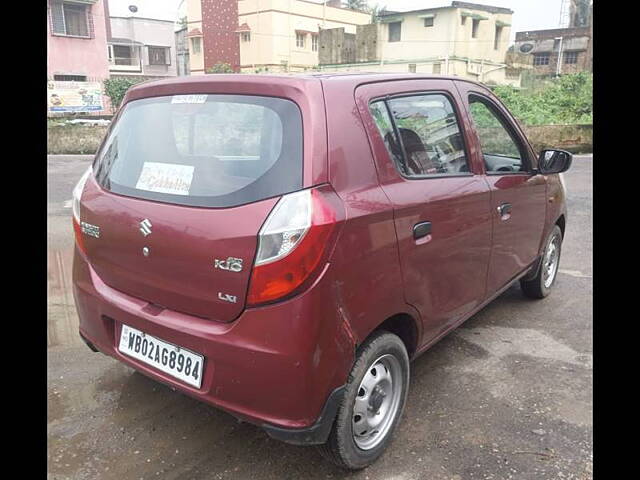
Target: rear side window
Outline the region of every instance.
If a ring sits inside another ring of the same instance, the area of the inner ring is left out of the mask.
[[[301,189],[303,156],[301,112],[293,101],[277,98],[239,95],[175,95],[137,100],[127,104],[96,157],[94,168],[97,183],[111,192],[134,197],[182,205],[210,207],[227,207],[250,203]]]
[[[436,175],[449,175],[469,172],[462,135],[453,106],[447,97],[441,94],[426,94],[421,95],[393,98],[372,103],[370,109],[389,152],[400,172],[407,177],[418,177]]]

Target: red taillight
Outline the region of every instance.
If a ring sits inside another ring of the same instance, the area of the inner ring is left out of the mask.
[[[72,219],[75,238],[76,244],[77,246],[80,250],[81,251],[86,254],[86,252],[83,239],[83,234],[81,230],[81,227],[78,221],[74,218]]]
[[[92,169],[90,166],[77,183],[73,190],[72,197],[72,219],[76,243],[79,249],[84,253],[86,253],[84,243],[83,234],[81,226],[80,211],[80,202],[83,190],[87,179],[91,173]]]
[[[251,277],[247,301],[252,306],[275,301],[294,293],[317,271],[334,243],[337,224],[343,217],[337,197],[329,187],[321,187],[283,196],[265,222],[260,232],[258,253]]]

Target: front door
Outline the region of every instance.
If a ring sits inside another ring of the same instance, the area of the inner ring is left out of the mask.
[[[356,96],[361,114],[366,124],[377,166],[382,188],[393,205],[406,301],[418,309],[423,321],[423,344],[430,342],[478,306],[484,299],[491,240],[490,194],[487,182],[470,159],[461,122],[459,99],[450,80],[417,80],[369,85],[358,89]]]
[[[487,294],[490,295],[500,289],[512,280],[532,263],[538,255],[542,239],[546,213],[546,181],[544,176],[535,174],[534,166],[535,158],[527,141],[515,122],[503,106],[488,93],[481,90],[475,85],[467,82],[456,82],[468,112],[475,126],[480,157],[483,162],[491,192],[493,235],[491,259],[487,281]]]

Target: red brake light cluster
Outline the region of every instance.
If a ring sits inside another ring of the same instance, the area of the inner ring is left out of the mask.
[[[339,200],[331,188],[327,186],[300,191],[283,196],[270,214],[260,231],[258,252],[252,273],[247,300],[250,306],[268,303],[292,295],[311,279],[313,273],[317,272],[335,243],[338,222],[343,219]]]

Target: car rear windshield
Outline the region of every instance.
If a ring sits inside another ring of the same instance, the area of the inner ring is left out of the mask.
[[[302,122],[300,110],[294,102],[279,98],[239,95],[178,95],[148,98],[133,101],[125,105],[117,121],[112,127],[94,162],[94,171],[97,182],[105,189],[117,194],[182,205],[209,207],[229,207],[253,202],[298,190],[302,185]]]

